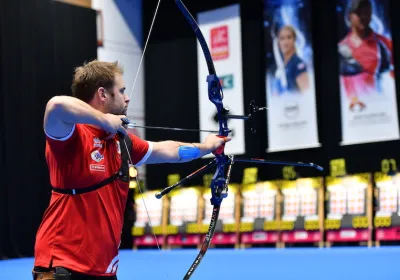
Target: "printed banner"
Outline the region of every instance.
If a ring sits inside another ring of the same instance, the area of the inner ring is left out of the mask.
[[[266,67],[266,89],[268,112],[268,148],[267,152],[272,152],[308,148],[319,147],[316,108],[313,57],[313,51],[311,43],[311,13],[310,0],[265,0],[265,33],[267,66]]]
[[[391,32],[388,13],[389,1],[385,0],[338,0],[338,48],[342,129],[342,140],[341,145],[345,145],[393,140],[399,139],[398,117],[394,73]]]
[[[194,188],[187,188],[181,189],[176,190],[170,194],[170,209],[169,222],[171,225],[180,226],[187,222],[197,222],[198,211],[198,207],[199,191]]]
[[[215,68],[223,89],[223,104],[230,114],[237,115],[244,115],[243,87],[242,76],[242,69],[241,26],[239,4],[230,6],[210,11],[204,12],[198,14],[198,23],[208,45],[214,62]],[[215,107],[210,101],[208,97],[208,84],[206,81],[208,73],[208,69],[201,46],[198,44],[197,52],[198,56],[199,109],[200,129],[213,130],[218,130],[218,125],[217,112]],[[245,154],[244,120],[228,120],[228,126],[232,131],[232,144],[226,146],[225,151],[228,154]],[[200,138],[202,142],[208,133],[201,133]]]

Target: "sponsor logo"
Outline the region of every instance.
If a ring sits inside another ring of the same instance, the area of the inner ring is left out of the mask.
[[[109,265],[105,273],[115,273],[117,271],[118,267],[119,260],[119,256],[117,254],[117,256],[113,258],[113,259]]]
[[[102,148],[103,146],[100,139],[97,137],[96,136],[93,140],[94,144],[94,147]]]
[[[105,165],[93,164],[90,165],[90,170],[95,171],[105,172]]]
[[[229,75],[220,76],[219,78],[222,89],[232,89],[234,86],[234,78],[233,74],[229,74]]]
[[[297,103],[293,102],[289,103],[287,103],[284,108],[284,113],[285,117],[291,119],[297,117],[297,116],[299,113],[299,105]]]
[[[99,162],[103,160],[104,158],[104,156],[99,152],[101,151],[96,150],[91,153],[91,157],[94,161]]]
[[[214,60],[218,60],[225,59],[229,57],[229,42],[228,25],[218,27],[210,29],[211,49],[211,54]]]

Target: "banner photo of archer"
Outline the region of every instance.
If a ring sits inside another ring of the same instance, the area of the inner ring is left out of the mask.
[[[266,91],[268,111],[268,151],[272,152],[316,147],[320,146],[318,139],[314,79],[314,73],[311,25],[311,13],[310,0],[264,0],[264,24],[266,63]]]
[[[342,141],[342,145],[392,140],[399,139],[398,118],[393,60],[390,20],[388,14],[389,0],[337,0],[338,28],[338,41],[339,73],[341,93]]]

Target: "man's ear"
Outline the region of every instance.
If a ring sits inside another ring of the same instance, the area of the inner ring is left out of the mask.
[[[106,97],[106,91],[104,87],[99,87],[97,90],[96,95],[101,99],[99,100],[104,100]]]

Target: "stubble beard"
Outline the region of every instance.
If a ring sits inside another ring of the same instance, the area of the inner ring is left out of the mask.
[[[109,105],[107,109],[107,113],[113,114],[116,115],[125,115],[126,117],[127,111],[127,107],[123,106],[124,107],[120,108],[114,105]]]

